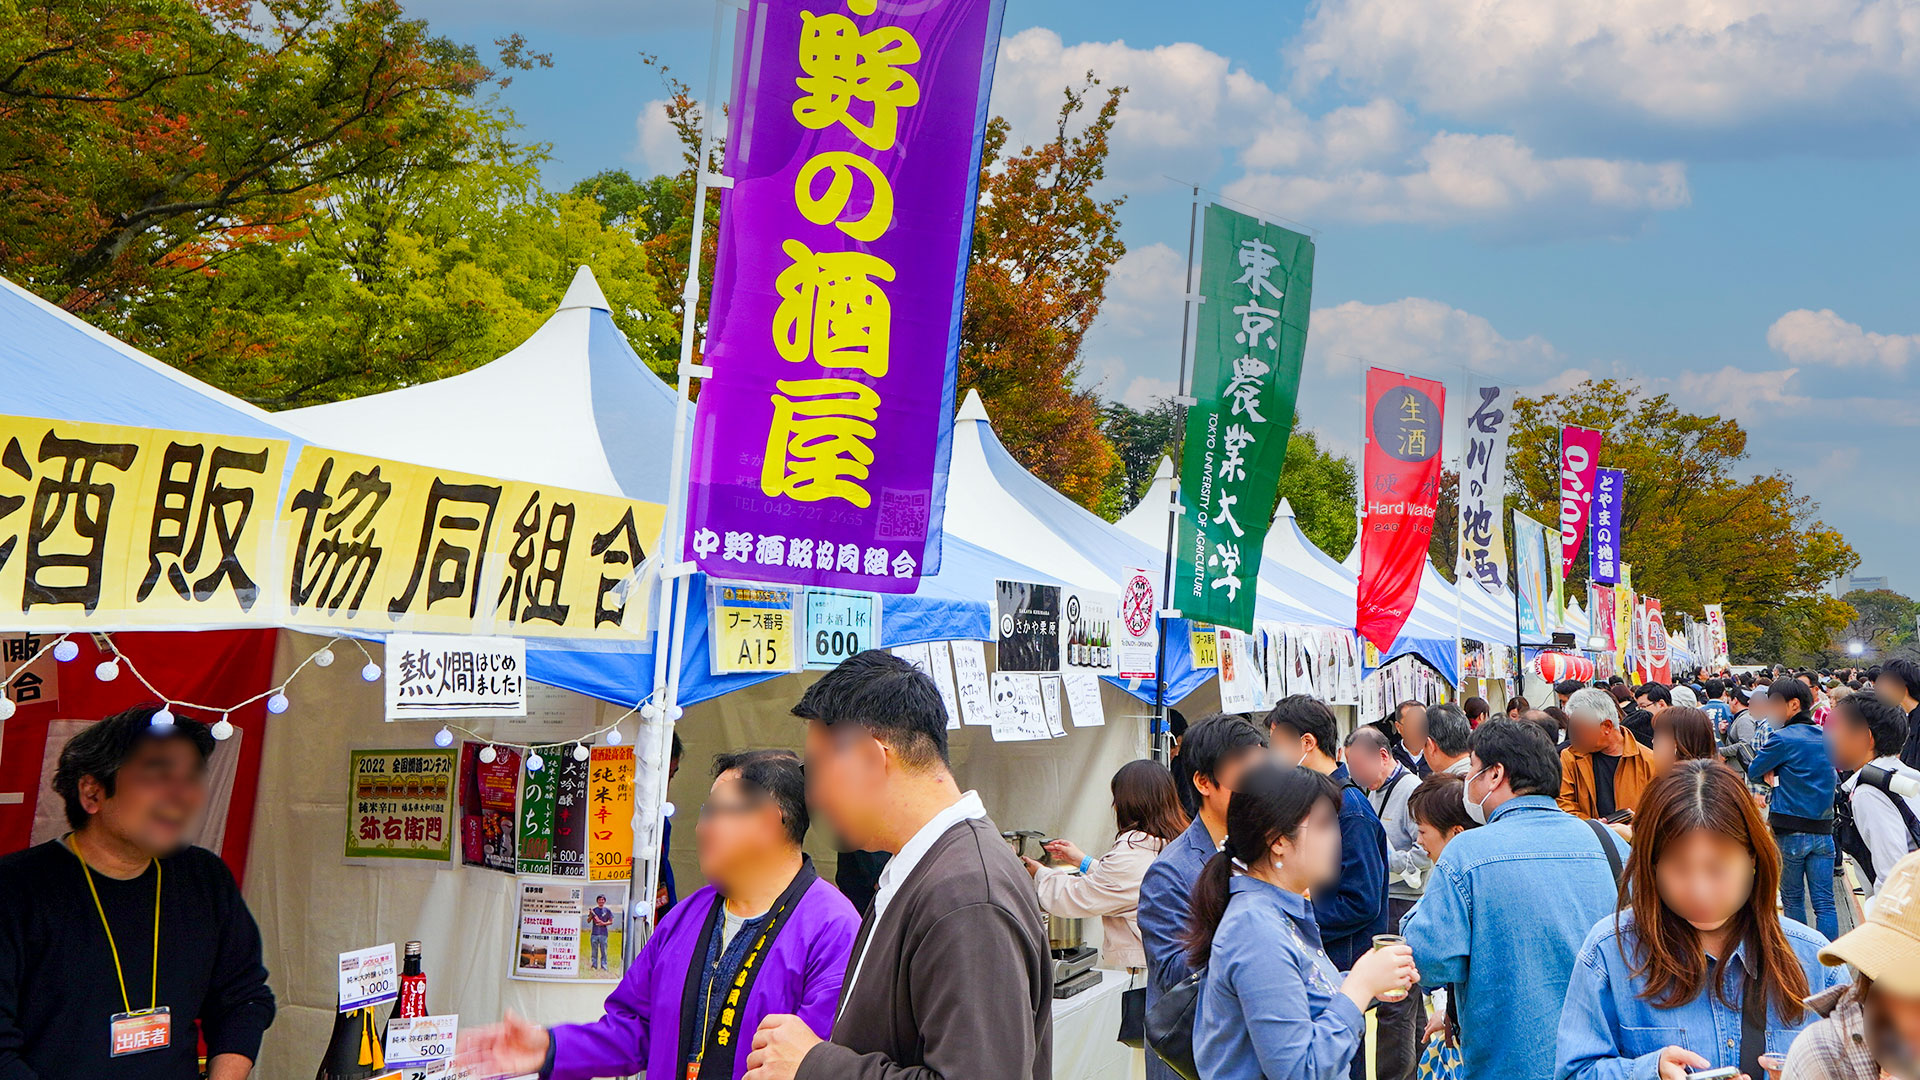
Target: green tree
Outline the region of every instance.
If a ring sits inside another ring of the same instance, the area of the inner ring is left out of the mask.
[[[1854,612],[1853,618],[1833,637],[1830,650],[1839,664],[1848,654],[1848,645],[1858,642],[1863,648],[1863,655],[1878,658],[1913,653],[1916,640],[1916,619],[1920,617],[1920,602],[1893,590],[1852,590],[1841,598]]]
[[[1177,421],[1177,409],[1169,396],[1153,400],[1144,410],[1137,410],[1119,402],[1110,401],[1101,405],[1101,430],[1119,456],[1121,469],[1115,480],[1116,489],[1112,497],[1116,517],[1132,509],[1146,492],[1162,459],[1175,453],[1174,433]]]
[[[1289,501],[1304,535],[1320,549],[1337,560],[1344,559],[1351,550],[1358,532],[1356,467],[1351,459],[1323,449],[1315,432],[1302,428],[1296,415],[1277,494]]]
[[[1558,522],[1560,428],[1569,424],[1605,431],[1600,463],[1627,471],[1622,550],[1637,591],[1663,599],[1669,620],[1713,602],[1724,603],[1731,651],[1739,662],[1791,660],[1818,653],[1851,616],[1851,608],[1823,593],[1824,584],[1857,566],[1858,558],[1839,533],[1820,522],[1817,506],[1782,473],[1740,476],[1738,468],[1747,455],[1747,435],[1736,420],[1685,413],[1664,394],[1649,394],[1634,382],[1591,379],[1565,392],[1516,400],[1507,476],[1513,506],[1545,522]],[[1580,558],[1569,580],[1569,597],[1584,596],[1588,559]]]

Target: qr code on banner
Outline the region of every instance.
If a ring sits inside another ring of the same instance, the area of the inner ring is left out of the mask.
[[[913,491],[892,489],[883,489],[881,493],[880,512],[876,535],[878,540],[916,540],[925,537],[929,517],[930,493],[924,490]]]

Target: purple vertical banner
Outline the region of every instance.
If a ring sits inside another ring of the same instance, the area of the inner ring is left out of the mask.
[[[1616,469],[1598,468],[1595,475],[1590,548],[1590,581],[1600,585],[1616,585],[1620,579],[1620,548],[1624,531],[1625,471]]]
[[[961,299],[970,248],[980,157],[1004,0],[750,0],[739,24],[725,168],[733,183],[722,213],[705,361],[715,373],[702,384],[694,433],[685,538],[688,552],[702,571],[725,578],[909,593],[939,566],[956,381]]]

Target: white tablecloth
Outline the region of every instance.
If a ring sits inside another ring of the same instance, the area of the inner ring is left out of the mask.
[[[1117,1041],[1121,1016],[1121,996],[1128,985],[1128,973],[1101,969],[1101,983],[1070,998],[1054,1001],[1053,1077],[1057,1080],[1112,1080],[1128,1076],[1131,1068],[1130,1056],[1140,1053]]]

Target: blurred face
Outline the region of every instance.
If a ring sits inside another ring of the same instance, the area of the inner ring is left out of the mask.
[[[1416,818],[1417,841],[1431,860],[1437,862],[1447,843],[1464,830],[1457,826],[1443,832],[1434,826]]]
[[[205,805],[207,795],[204,764],[196,748],[185,738],[143,739],[115,775],[113,795],[106,795],[105,786],[91,776],[81,778],[78,790],[83,807],[92,815],[88,830],[100,830],[155,857],[172,853],[183,845],[187,828]]]
[[[758,865],[789,846],[777,803],[763,793],[740,782],[738,771],[731,771],[716,777],[700,810],[696,831],[696,843],[702,876],[723,886],[744,867]]]
[[[1396,764],[1389,751],[1382,749],[1374,752],[1357,745],[1348,750],[1348,767],[1354,781],[1368,791],[1376,790],[1390,777]]]
[[[1657,887],[1664,905],[1701,932],[1720,929],[1747,903],[1752,893],[1756,868],[1755,860],[1745,845],[1722,834],[1697,828],[1669,844],[1660,854],[1655,869]]]
[[[1401,710],[1395,726],[1409,752],[1417,752],[1424,744],[1427,733],[1425,708],[1421,706],[1412,706]]]
[[[1678,759],[1677,743],[1670,729],[1662,726],[1655,726],[1651,749],[1656,773],[1663,772],[1672,767]]]
[[[1273,757],[1282,764],[1289,766],[1298,766],[1303,763],[1311,747],[1315,745],[1310,737],[1293,733],[1291,728],[1277,726],[1270,729],[1270,744]]]
[[[806,789],[810,809],[823,816],[843,842],[858,850],[873,850],[888,809],[887,788],[892,751],[857,724],[828,725],[809,720],[805,748]]]
[[[1213,778],[1195,774],[1194,782],[1204,804],[1220,818],[1224,818],[1232,793],[1236,788],[1240,777],[1248,767],[1260,759],[1262,749],[1256,745],[1247,747],[1220,763]]]
[[[1904,681],[1895,676],[1883,674],[1872,682],[1875,690],[1883,699],[1904,705],[1909,699]]]
[[[1330,884],[1338,880],[1341,860],[1341,843],[1337,813],[1329,802],[1322,800],[1316,804],[1293,838],[1280,840],[1273,849],[1274,858],[1289,871],[1314,887]]]
[[[1867,1008],[1871,1024],[1878,1029],[1876,1043],[1883,1044],[1888,1035],[1898,1040],[1900,1053],[1906,1060],[1897,1062],[1882,1059],[1879,1063],[1883,1069],[1904,1068],[1920,1056],[1920,998],[1898,995],[1876,985],[1870,990]]]
[[[1598,720],[1582,715],[1570,717],[1571,722],[1568,726],[1568,743],[1573,749],[1583,752],[1592,752],[1600,750],[1606,746],[1613,727],[1612,720]]]
[[[1871,730],[1842,713],[1834,718],[1825,728],[1825,736],[1831,761],[1839,768],[1847,770],[1857,769],[1871,762],[1875,755]]]

